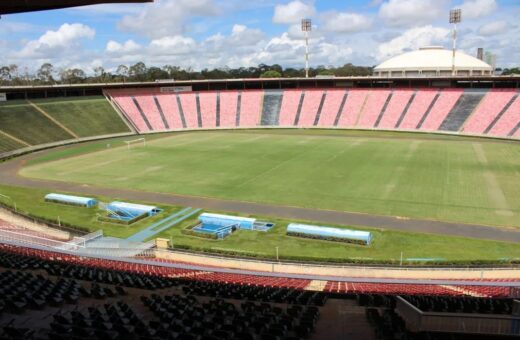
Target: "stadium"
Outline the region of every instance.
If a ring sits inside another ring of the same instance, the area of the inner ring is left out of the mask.
[[[375,67],[372,76],[227,79],[0,86],[0,134],[0,277],[2,284],[0,328],[1,338],[70,339],[324,339],[494,339],[520,336],[520,156],[520,75],[495,75],[492,66],[465,53],[427,46],[389,59]],[[15,1],[4,13],[45,9],[16,6]],[[67,6],[53,1],[46,9]]]

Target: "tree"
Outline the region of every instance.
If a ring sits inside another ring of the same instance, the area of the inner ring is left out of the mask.
[[[84,71],[80,69],[76,68],[72,69],[65,69],[60,72],[60,77],[62,81],[62,82],[71,84],[80,83],[86,78],[86,75]]]
[[[147,74],[147,69],[146,65],[142,62],[139,62],[134,65],[130,66],[128,73],[131,78],[136,81],[145,81],[146,79]]]
[[[9,81],[11,78],[10,68],[7,66],[4,66],[0,67],[0,79],[3,81]]]
[[[42,81],[48,83],[48,82],[53,83],[54,81],[53,75],[54,69],[53,65],[49,63],[44,63],[37,72],[37,77]]]
[[[263,72],[260,77],[263,78],[280,78],[281,76],[281,74],[277,71],[273,70],[269,70],[264,72]]]
[[[504,75],[516,75],[520,74],[520,67],[517,67],[513,68],[505,68],[502,72],[501,74]]]
[[[117,67],[116,74],[122,77],[124,82],[127,77],[128,77],[129,73],[129,68],[125,65],[120,65]]]
[[[335,75],[333,70],[325,69],[320,71],[319,70],[318,75],[323,76],[333,76]]]

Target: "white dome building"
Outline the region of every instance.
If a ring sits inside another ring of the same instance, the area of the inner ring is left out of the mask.
[[[392,58],[375,67],[374,72],[374,76],[387,77],[410,77],[433,76],[451,76],[452,72],[452,50],[447,50],[440,46],[428,46],[415,51],[409,52]],[[492,67],[483,61],[459,51],[457,51],[455,57],[455,71],[457,76],[471,76],[492,75],[493,71]]]

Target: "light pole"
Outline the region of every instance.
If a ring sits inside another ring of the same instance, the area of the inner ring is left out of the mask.
[[[279,263],[279,247],[278,246],[274,247],[276,248],[276,259]]]
[[[308,19],[302,19],[301,24],[301,29],[305,36],[305,77],[308,78],[309,76],[309,35],[312,30],[312,23],[311,19],[306,18]]]
[[[461,9],[452,9],[454,10],[450,10],[449,22],[454,25],[453,26],[453,32],[452,36],[453,40],[452,59],[452,76],[455,76],[455,56],[456,52],[457,32],[457,24],[461,22]]]

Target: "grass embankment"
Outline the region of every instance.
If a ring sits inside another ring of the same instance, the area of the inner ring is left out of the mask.
[[[281,258],[291,260],[322,261],[368,263],[398,263],[402,251],[406,263],[418,263],[422,262],[407,259],[444,259],[445,261],[435,261],[427,262],[468,264],[473,263],[508,263],[504,259],[520,259],[520,244],[479,240],[454,237],[364,228],[373,232],[373,243],[369,246],[365,246],[291,237],[286,235],[286,224],[295,221],[263,216],[253,216],[260,219],[274,222],[276,225],[270,232],[238,231],[220,242],[182,234],[182,229],[194,224],[197,217],[188,219],[156,236],[171,239],[175,248],[265,258],[275,258],[277,246]],[[180,207],[160,205],[165,211],[157,216],[143,220],[131,226],[124,226],[98,222],[95,215],[101,212],[96,209],[81,208],[44,202],[43,197],[49,191],[5,186],[0,185],[0,193],[9,196],[17,203],[18,209],[46,219],[56,220],[59,215],[61,221],[67,224],[74,225],[89,231],[104,230],[105,235],[125,238],[179,210]],[[107,203],[114,198],[96,197]],[[297,221],[298,222],[320,224],[315,222]],[[2,200],[11,205],[12,201]]]

